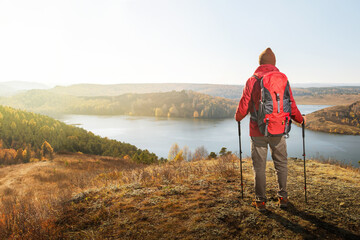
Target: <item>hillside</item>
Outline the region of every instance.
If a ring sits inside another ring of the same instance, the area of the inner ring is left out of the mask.
[[[99,115],[123,115],[146,116],[169,117],[194,118],[220,118],[233,117],[237,104],[236,100],[231,100],[218,97],[215,97],[190,91],[156,93],[138,94],[125,94],[117,96],[79,97],[52,93],[48,91],[34,90],[11,97],[0,99],[2,104],[26,110],[55,116],[61,114],[76,114]]]
[[[70,95],[75,96],[86,96],[90,97],[103,96],[118,96],[124,94],[130,93],[135,94],[152,93],[167,92],[188,90],[214,96],[222,97],[231,99],[235,99],[239,98],[239,94],[241,95],[243,86],[239,85],[208,84],[201,84],[179,83],[150,83],[148,84],[113,84],[109,85],[95,84],[79,84],[67,86],[58,86],[50,90],[53,93]]]
[[[119,157],[130,156],[141,156],[139,161],[144,162],[156,162],[158,157],[154,154],[145,150],[141,150],[130,144],[120,142],[97,136],[92,133],[78,127],[67,125],[62,122],[46,116],[29,112],[13,109],[14,108],[0,106],[0,165],[4,164],[6,165],[31,161],[33,159],[51,158],[53,152],[79,152],[92,154]]]
[[[332,133],[345,134],[356,135],[360,135],[360,101],[358,101],[349,105],[343,105],[326,108],[312,113],[307,115],[307,122],[306,127],[313,130]]]
[[[17,94],[21,92],[22,92],[33,89],[48,89],[49,87],[44,84],[34,82],[14,81],[9,81],[7,82],[0,82],[0,96],[9,96]]]
[[[303,180],[303,163],[299,160],[289,160],[289,188],[291,204],[288,210],[281,210],[275,204],[276,188],[276,176],[273,164],[269,162],[267,169],[268,189],[268,211],[262,214],[249,205],[254,194],[251,159],[245,159],[243,164],[244,176],[244,200],[241,199],[238,159],[229,156],[214,160],[172,163],[148,166],[139,165],[120,159],[99,157],[87,155],[57,155],[52,162],[32,163],[7,167],[0,170],[0,181],[5,182],[16,172],[20,172],[6,189],[0,187],[0,191],[3,195],[2,201],[0,227],[0,238],[5,239],[240,239],[358,239],[360,231],[360,206],[358,202],[360,195],[360,174],[358,170],[345,168],[311,160],[307,160],[308,204],[304,203]],[[32,188],[24,187],[31,184]]]

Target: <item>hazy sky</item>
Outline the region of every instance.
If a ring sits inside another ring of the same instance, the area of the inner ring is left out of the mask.
[[[78,83],[144,83],[181,82],[233,84],[243,84],[258,65],[258,55],[267,47],[271,47],[277,56],[277,67],[286,74],[292,83],[360,83],[360,78],[358,72],[360,60],[360,1],[341,0],[335,1],[325,0],[291,1],[285,0],[261,1],[219,0],[63,0],[0,0],[0,81],[33,81],[53,85],[68,85]]]

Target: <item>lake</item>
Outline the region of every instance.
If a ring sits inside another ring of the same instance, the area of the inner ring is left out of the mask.
[[[237,122],[233,119],[210,120],[206,119],[182,119],[146,117],[122,116],[104,116],[82,115],[66,115],[61,120],[68,124],[78,124],[83,128],[103,137],[114,139],[132,144],[142,149],[147,149],[161,157],[167,158],[170,147],[173,143],[177,143],[181,148],[186,145],[193,152],[198,147],[203,146],[210,152],[218,153],[222,147],[226,147],[230,151],[239,153]],[[337,135],[306,130],[305,134],[307,158],[334,159],[359,167],[358,161],[360,161],[360,136]],[[288,156],[293,157],[302,158],[302,129],[293,124],[289,139],[287,140],[288,150]],[[249,117],[247,116],[241,123],[243,156],[250,156]],[[298,105],[300,110],[304,115],[326,107],[322,105]],[[270,159],[270,152],[267,158]]]

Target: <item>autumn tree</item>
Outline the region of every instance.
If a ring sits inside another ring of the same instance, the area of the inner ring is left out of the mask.
[[[168,158],[169,161],[175,160],[174,159],[178,153],[180,149],[179,148],[178,144],[176,143],[174,143],[171,147],[169,151]]]
[[[199,146],[201,147],[196,148],[194,152],[193,160],[201,160],[207,158],[208,154],[209,156],[208,152],[204,146]]]
[[[199,118],[199,114],[198,111],[194,111],[193,116],[195,118]]]
[[[16,159],[18,163],[22,163],[24,159],[23,158],[23,151],[20,147],[17,151],[15,159]]]
[[[28,147],[23,151],[22,155],[23,153],[24,163],[30,162],[31,156],[31,149],[32,148]]]
[[[50,160],[51,159],[53,158],[53,153],[54,151],[50,144],[46,141],[45,140],[41,147],[42,156],[45,157],[47,156],[45,155],[48,155]]]
[[[175,162],[179,162],[184,161],[184,157],[183,152],[181,149],[177,154],[173,160]]]
[[[177,117],[179,113],[179,112],[176,106],[174,105],[172,105],[172,108],[171,106],[168,113],[168,117]]]
[[[160,108],[156,108],[155,111],[155,115],[156,117],[160,117],[163,116],[163,110]]]
[[[191,156],[192,154],[188,146],[185,145],[182,149],[183,155],[185,161],[189,161],[191,160]]]

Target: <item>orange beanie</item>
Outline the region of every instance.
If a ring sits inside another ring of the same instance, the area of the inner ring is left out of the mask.
[[[276,62],[276,59],[274,54],[272,50],[270,49],[272,48],[268,48],[262,52],[259,57],[259,64],[261,65],[266,64],[270,64],[275,66]]]

